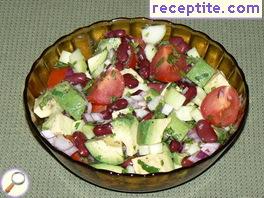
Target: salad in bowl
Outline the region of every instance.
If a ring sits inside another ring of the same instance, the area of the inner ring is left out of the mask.
[[[34,102],[34,113],[40,118],[44,120],[40,127],[42,136],[54,147],[75,160],[93,167],[121,174],[135,174],[144,175],[162,172],[169,172],[182,167],[189,167],[215,153],[229,138],[239,125],[240,121],[241,100],[235,88],[231,86],[223,72],[214,68],[202,58],[195,47],[190,47],[182,37],[176,36],[164,40],[166,29],[165,25],[150,25],[143,28],[141,32],[141,37],[135,37],[128,34],[122,29],[108,31],[96,46],[93,55],[87,58],[83,54],[81,48],[70,51],[63,50],[60,54],[59,60],[48,76],[47,89]]]

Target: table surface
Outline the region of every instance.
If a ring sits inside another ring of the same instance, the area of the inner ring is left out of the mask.
[[[250,94],[250,110],[244,131],[233,147],[212,167],[202,175],[188,183],[179,187],[157,193],[143,194],[128,194],[115,192],[99,188],[79,179],[64,168],[46,151],[40,145],[33,136],[26,122],[22,97],[25,79],[35,59],[41,54],[44,49],[50,45],[58,38],[81,26],[85,26],[97,21],[119,17],[132,17],[143,16],[148,17],[149,2],[141,0],[98,0],[94,1],[88,0],[69,1],[57,0],[28,0],[24,1],[16,0],[0,0],[0,84],[0,116],[0,149],[1,153],[0,160],[0,173],[11,167],[19,167],[23,169],[29,174],[31,182],[31,188],[26,197],[133,197],[263,197],[264,165],[264,146],[263,103],[264,50],[264,20],[172,20],[173,22],[182,23],[206,33],[224,45],[229,52],[233,55],[244,72],[249,86]],[[0,197],[4,196],[0,192]]]

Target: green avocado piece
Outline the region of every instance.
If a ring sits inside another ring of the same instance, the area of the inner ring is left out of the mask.
[[[198,85],[198,86],[203,88],[213,75],[215,72],[215,70],[208,64],[204,61],[205,60],[200,59],[199,60],[192,68],[187,74],[186,77],[190,79],[192,81]]]
[[[138,128],[138,132],[137,141],[139,145],[148,145],[160,143],[162,139],[163,133],[168,124],[170,123],[171,119],[172,118],[166,118],[162,119],[152,119],[145,121],[140,122]]]
[[[88,140],[85,144],[90,153],[96,160],[100,162],[109,164],[113,165],[117,165],[123,163],[124,159],[124,155],[121,141],[117,141],[111,136],[105,136],[105,137],[98,139],[94,139]]]
[[[129,114],[117,118],[111,122],[112,127],[112,131],[114,135],[114,139],[123,142],[126,147],[126,153],[128,156],[132,156],[137,153],[138,148],[137,139],[138,121],[136,117],[130,114]]]
[[[80,120],[86,108],[86,102],[85,100],[78,91],[73,88],[68,82],[63,82],[54,87],[54,88],[51,92],[54,98],[59,105],[71,116],[76,120]]]
[[[93,131],[94,126],[90,124],[85,124],[80,131],[83,132],[87,139],[92,139],[95,135]]]
[[[106,170],[117,173],[124,173],[125,171],[125,169],[120,166],[113,165],[102,163],[93,163],[95,164],[91,164],[89,165],[97,169]]]
[[[170,153],[166,145],[164,143],[163,145],[163,152],[159,154],[149,154],[141,157],[137,157],[132,159],[134,169],[136,173],[141,174],[146,174],[160,172],[168,172],[174,169],[174,165],[172,160],[170,156]]]
[[[155,89],[150,88],[147,92],[147,93],[144,97],[147,102],[151,101],[152,99],[160,95]]]
[[[169,118],[171,118],[171,120],[166,129],[166,132],[171,135],[176,139],[180,141],[185,137],[188,131],[192,128],[191,125],[188,124],[183,121],[179,120],[177,117],[175,112],[174,112],[170,114]]]

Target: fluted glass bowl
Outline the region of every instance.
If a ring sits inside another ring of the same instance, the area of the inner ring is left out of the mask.
[[[239,67],[233,56],[228,53],[221,44],[213,40],[208,36],[200,31],[196,31],[184,25],[171,23],[172,22],[161,20],[152,20],[145,18],[120,18],[107,21],[103,21],[97,22],[89,26],[80,28],[69,34],[60,38],[52,45],[47,48],[34,63],[26,79],[24,94],[24,100],[26,116],[33,133],[36,138],[48,152],[62,164],[67,169],[84,180],[101,187],[117,191],[126,192],[150,192],[163,190],[180,185],[196,177],[205,171],[219,159],[233,144],[239,136],[242,131],[246,119],[248,108],[248,87],[243,72]],[[48,77],[52,67],[57,63],[62,50],[73,51],[77,48],[81,50],[86,59],[92,56],[96,45],[104,36],[109,30],[118,29],[123,29],[129,34],[136,37],[141,37],[141,28],[148,24],[166,24],[166,30],[165,40],[172,36],[180,36],[192,47],[196,47],[199,53],[211,66],[220,70],[225,74],[229,82],[238,92],[242,99],[242,109],[240,113],[240,123],[237,130],[223,146],[211,156],[197,163],[193,167],[183,168],[166,173],[160,173],[153,175],[142,176],[142,175],[119,174],[111,173],[107,171],[97,170],[87,165],[72,160],[68,157],[51,146],[40,134],[38,127],[43,121],[33,114],[34,99],[46,90]]]

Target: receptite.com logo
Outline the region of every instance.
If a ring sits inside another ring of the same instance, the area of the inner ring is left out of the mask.
[[[3,192],[6,196],[7,197],[23,197],[27,191],[28,191],[30,182],[29,181],[28,175],[22,170],[17,168],[14,168],[1,172],[0,178],[2,194]]]

